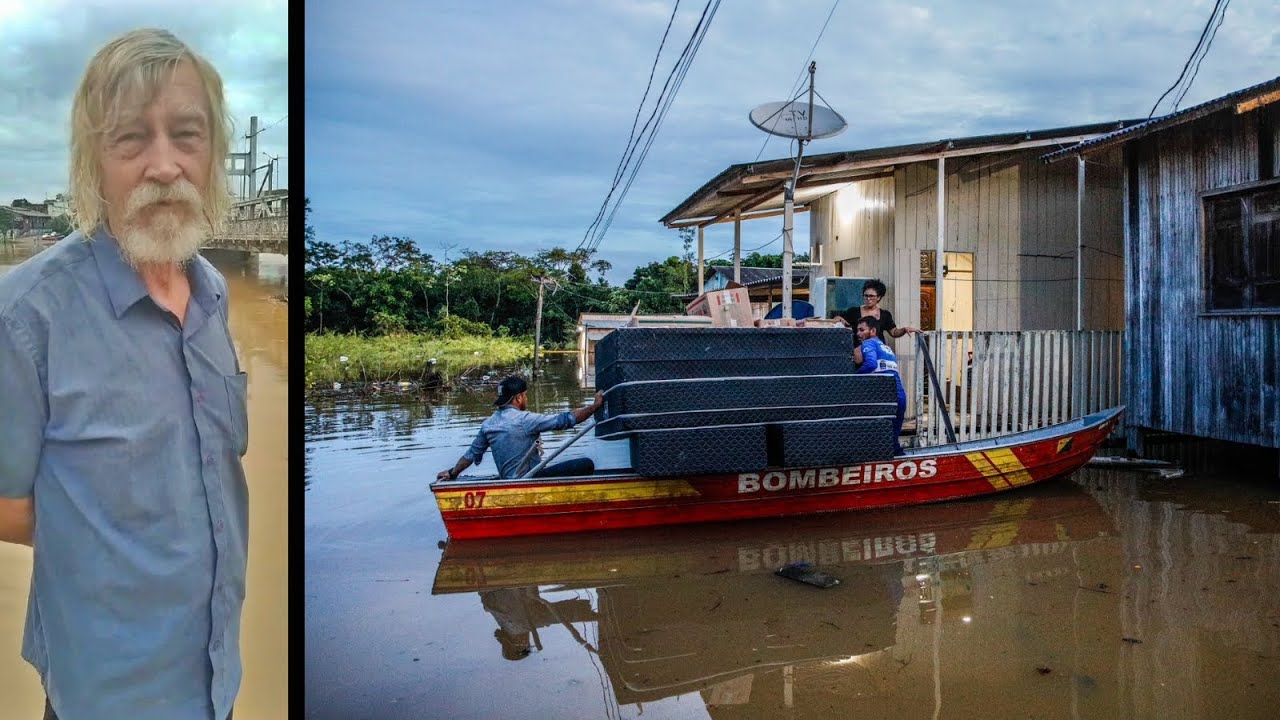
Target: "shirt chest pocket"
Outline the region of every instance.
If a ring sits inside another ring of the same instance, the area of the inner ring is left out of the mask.
[[[247,453],[248,433],[247,386],[247,375],[242,372],[234,375],[224,376],[228,402],[230,434],[230,445],[239,457]]]

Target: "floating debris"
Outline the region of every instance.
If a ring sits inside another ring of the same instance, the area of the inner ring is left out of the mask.
[[[826,589],[840,584],[840,579],[814,569],[807,563],[793,563],[777,569],[776,574],[782,577]]]
[[[1133,458],[1121,456],[1095,456],[1085,464],[1090,467],[1095,467],[1126,470],[1167,469],[1177,469],[1181,472],[1175,463],[1161,460],[1141,458]]]

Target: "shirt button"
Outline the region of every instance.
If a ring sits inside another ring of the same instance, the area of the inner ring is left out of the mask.
[[[205,462],[207,464],[212,464],[213,462],[213,458],[212,454],[206,455]]]
[[[221,532],[223,529],[223,524],[221,521],[217,521],[214,526],[216,531]]]

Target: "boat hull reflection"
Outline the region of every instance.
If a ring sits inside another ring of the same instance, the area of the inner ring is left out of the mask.
[[[651,531],[618,531],[561,536],[452,541],[446,545],[433,588],[434,594],[476,592],[499,626],[495,633],[505,658],[516,660],[541,648],[540,631],[566,632],[601,661],[619,704],[646,702],[699,690],[710,708],[746,703],[777,707],[766,688],[808,676],[825,685],[899,643],[904,611],[920,626],[959,621],[975,612],[973,567],[1014,561],[1027,578],[1048,578],[1069,573],[1072,546],[1115,534],[1109,518],[1092,497],[1073,484],[1034,487],[1012,499],[989,498],[915,508],[725,525],[675,527],[659,536]],[[779,566],[804,561],[842,580],[839,586],[823,590],[775,576]],[[596,623],[595,645],[582,623]]]

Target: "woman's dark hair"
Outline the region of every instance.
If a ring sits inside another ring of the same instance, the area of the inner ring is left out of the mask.
[[[883,298],[887,292],[887,288],[883,282],[878,279],[872,279],[865,282],[863,288],[863,292],[869,289],[874,290],[880,298]]]
[[[862,316],[857,323],[864,324],[873,332],[878,334],[880,327],[880,320],[872,316]]]

